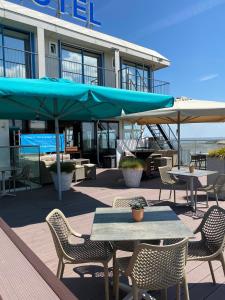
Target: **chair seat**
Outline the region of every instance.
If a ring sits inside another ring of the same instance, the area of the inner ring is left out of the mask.
[[[64,250],[66,254],[70,257],[73,262],[80,263],[87,262],[92,261],[90,262],[97,261],[95,262],[104,261],[109,261],[112,256],[112,248],[110,243],[108,242],[94,242],[89,239],[85,239],[85,242],[80,244],[72,244],[68,243],[65,245],[63,245]]]
[[[129,252],[133,252],[136,245],[137,244],[133,241],[117,241],[113,243],[117,250],[119,250]],[[155,245],[159,245],[160,241],[158,240],[142,240],[144,241],[140,241],[143,243]]]
[[[198,188],[197,190],[200,191],[209,192],[214,193],[215,192],[214,189],[213,185],[206,185],[208,186],[203,186]]]
[[[208,249],[203,241],[193,241],[188,243],[188,260],[199,260],[204,259],[212,254],[212,252]]]

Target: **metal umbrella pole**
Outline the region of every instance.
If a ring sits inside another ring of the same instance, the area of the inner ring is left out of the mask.
[[[178,122],[177,127],[178,143],[178,169],[180,169],[181,161],[181,156],[180,149],[181,151],[180,146],[180,125],[181,127],[180,120],[180,110],[178,113]]]
[[[57,169],[57,173],[58,191],[58,199],[61,200],[62,200],[62,196],[61,181],[61,174],[60,157],[60,144],[59,127],[59,121],[58,117],[56,117],[55,118],[55,125],[56,143],[56,155]],[[58,108],[58,104],[56,99],[54,102],[55,117],[56,116],[57,116]]]

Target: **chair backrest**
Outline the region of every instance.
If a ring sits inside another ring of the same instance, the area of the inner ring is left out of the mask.
[[[148,206],[148,204],[145,198],[141,196],[137,196],[133,197],[117,197],[113,200],[112,207],[117,208],[121,207],[124,208],[128,207],[138,201],[139,202],[141,202],[144,206]]]
[[[217,193],[224,192],[225,190],[225,174],[220,174],[216,179],[214,183],[214,187],[217,192]]]
[[[135,249],[132,257],[128,266],[127,275],[131,276],[138,288],[142,289],[157,290],[161,290],[177,284],[181,282],[183,278],[185,265],[186,264],[187,250],[188,239],[185,239],[180,242],[172,245],[166,246],[159,246],[146,244],[142,244],[138,245]]]
[[[202,235],[202,239],[203,239],[206,246],[210,251],[212,254],[219,250],[224,248],[225,238],[225,210],[220,207],[216,205],[212,206],[212,208],[211,206],[205,214],[201,223],[199,227],[199,229]]]
[[[172,170],[171,169],[171,167],[169,166],[165,166],[161,167],[158,167],[162,183],[165,184],[170,184],[174,181],[173,180],[170,174],[168,174],[168,171]]]
[[[22,169],[21,174],[25,179],[29,179],[30,178],[31,166],[29,165],[25,165]]]
[[[61,258],[65,252],[64,249],[66,249],[69,243],[68,239],[71,231],[68,223],[64,215],[60,210],[56,209],[55,209],[50,212],[46,218],[46,221],[50,229],[53,239],[58,257]]]

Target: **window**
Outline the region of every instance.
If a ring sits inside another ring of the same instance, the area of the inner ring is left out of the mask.
[[[101,71],[100,67],[101,55],[93,53],[70,47],[63,46],[61,51],[62,61],[62,77],[68,79],[72,80],[79,83],[92,84],[97,85],[101,84]]]
[[[117,122],[99,122],[98,127],[98,133],[99,145],[100,151],[117,149],[116,148],[116,142],[119,137],[119,126]]]
[[[7,29],[3,27],[0,32],[0,76],[9,77],[17,77],[28,78],[32,76],[32,69],[31,62],[32,58],[30,50],[30,35],[23,33]]]
[[[143,66],[138,65],[138,64],[127,62],[124,61],[122,64],[121,77],[121,87],[125,89],[147,92],[151,91],[150,85],[150,80],[151,82],[150,75],[149,76],[150,71],[149,67]]]

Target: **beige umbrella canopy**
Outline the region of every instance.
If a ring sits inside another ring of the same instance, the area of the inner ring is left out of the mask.
[[[173,107],[169,108],[160,109],[151,111],[146,111],[141,113],[137,113],[123,116],[121,120],[125,120],[142,125],[147,124],[175,124],[182,123],[180,124],[191,123],[197,123],[220,122],[225,122],[225,102],[221,102],[200,100],[195,100],[183,97],[176,99]]]
[[[225,122],[225,102],[221,102],[200,100],[196,100],[190,99],[186,97],[176,98],[176,100],[173,107],[138,113],[127,115],[125,115],[120,119],[141,125],[150,124],[177,124],[178,128],[178,168],[180,165],[180,125],[188,123],[197,123],[220,122]]]

